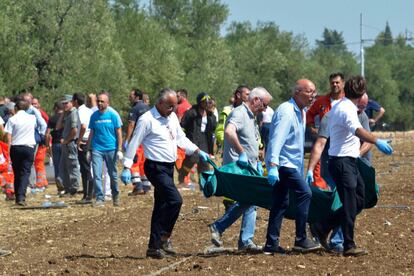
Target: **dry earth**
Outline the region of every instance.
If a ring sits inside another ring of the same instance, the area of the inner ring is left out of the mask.
[[[130,197],[126,195],[130,187],[121,187],[121,207],[115,208],[109,203],[103,208],[95,208],[88,206],[78,206],[74,204],[75,198],[66,201],[70,207],[65,209],[43,210],[17,210],[11,202],[0,201],[0,221],[2,233],[0,237],[0,247],[12,250],[13,254],[0,259],[0,275],[176,275],[180,274],[193,275],[345,275],[412,275],[414,255],[414,187],[412,181],[414,174],[414,132],[404,133],[381,133],[383,137],[393,137],[394,156],[384,156],[374,149],[374,165],[377,171],[377,180],[381,187],[381,197],[377,207],[363,212],[358,218],[356,228],[356,240],[359,245],[368,249],[369,255],[357,258],[336,256],[323,252],[314,254],[300,255],[291,254],[284,256],[247,255],[230,252],[214,255],[204,254],[204,250],[210,245],[209,236],[206,225],[222,214],[224,210],[220,198],[206,199],[198,192],[182,191],[184,203],[173,237],[174,246],[181,256],[162,260],[145,259],[145,251],[148,240],[150,216],[152,208],[152,194],[136,197]],[[268,211],[259,209],[255,241],[260,244],[264,243]],[[292,221],[285,220],[282,231],[282,246],[291,247],[293,243],[294,226]],[[224,233],[225,246],[233,247],[237,245],[239,222]],[[34,205],[44,202],[44,194],[28,195],[28,202]],[[52,196],[52,201],[59,201],[54,195],[56,190],[52,187],[45,192]]]

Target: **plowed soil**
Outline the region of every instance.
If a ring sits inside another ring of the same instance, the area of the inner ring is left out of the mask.
[[[70,207],[65,209],[35,210],[16,210],[12,202],[0,201],[0,223],[1,227],[0,248],[12,250],[12,254],[0,259],[0,275],[176,275],[180,274],[193,275],[372,275],[414,275],[414,186],[412,180],[414,176],[414,133],[380,133],[384,138],[392,136],[395,153],[391,156],[384,156],[375,149],[373,163],[377,173],[377,181],[381,186],[381,196],[377,207],[363,211],[358,217],[356,227],[356,243],[369,251],[369,255],[357,258],[337,256],[324,252],[301,255],[294,254],[269,256],[243,254],[233,251],[216,254],[205,254],[205,250],[211,246],[207,225],[224,213],[224,208],[220,198],[205,199],[199,191],[181,191],[184,203],[173,234],[173,245],[180,254],[176,257],[160,260],[146,259],[145,255],[148,239],[153,199],[151,194],[133,197],[127,195],[131,187],[121,187],[121,207],[114,208],[109,201],[104,208],[94,208],[90,206],[79,206],[74,204],[81,196],[64,200]],[[268,210],[259,209],[256,227],[255,243],[264,244],[267,224]],[[294,225],[292,221],[284,220],[281,245],[285,247],[293,247]],[[239,221],[224,233],[223,238],[226,247],[232,248],[236,247],[240,225]],[[51,201],[58,201],[55,187],[50,187],[42,194],[28,195],[27,201],[31,205],[40,205],[45,199],[45,194],[52,195]]]

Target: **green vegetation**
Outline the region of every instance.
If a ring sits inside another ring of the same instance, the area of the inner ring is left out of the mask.
[[[297,78],[305,77],[314,81],[322,95],[328,90],[328,75],[335,71],[341,71],[347,76],[359,73],[358,59],[347,48],[341,32],[327,29],[321,31],[322,39],[316,41],[316,47],[311,50],[305,37],[280,30],[276,23],[263,22],[254,27],[249,22],[232,22],[224,38],[220,34],[220,29],[226,21],[229,13],[228,7],[218,0],[152,0],[150,6],[145,6],[138,0],[39,0],[35,1],[13,0],[1,0],[0,8],[0,94],[10,96],[24,89],[34,91],[49,112],[54,101],[66,93],[107,90],[113,94],[112,103],[118,110],[126,110],[128,105],[127,96],[131,87],[139,87],[154,96],[161,87],[187,88],[193,101],[197,92],[204,91],[216,97],[220,106],[227,104],[227,99],[238,84],[246,84],[252,87],[260,85],[270,90],[276,100],[271,104],[275,106],[289,97],[291,87]],[[378,34],[374,44],[366,49],[366,74],[369,95],[383,105],[387,112],[383,120],[398,130],[414,129],[414,49],[401,34],[394,38],[387,22],[384,31]]]

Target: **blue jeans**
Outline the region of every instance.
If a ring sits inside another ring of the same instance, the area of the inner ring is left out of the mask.
[[[279,167],[280,180],[273,188],[272,196],[273,198],[273,204],[270,211],[266,240],[266,247],[272,248],[279,246],[279,240],[282,221],[289,204],[289,190],[294,190],[296,201],[295,221],[296,231],[296,236],[295,241],[303,241],[306,237],[306,226],[309,208],[312,195],[310,187],[305,182],[303,178],[296,169],[284,167]]]
[[[225,214],[221,218],[214,222],[214,225],[221,234],[236,221],[239,217],[243,215],[239,238],[238,243],[238,247],[241,248],[253,243],[252,239],[253,239],[255,231],[256,215],[256,206],[236,202],[235,204],[231,205]]]
[[[96,198],[97,201],[104,201],[105,197],[103,192],[102,177],[102,173],[103,161],[106,164],[110,178],[111,188],[113,198],[119,194],[118,185],[118,179],[116,163],[117,163],[117,150],[101,152],[100,151],[92,150],[92,161],[93,179]]]
[[[54,169],[55,181],[58,181],[61,185],[62,183],[62,179],[60,173],[60,163],[62,147],[62,144],[58,143],[53,143],[52,146],[53,163]]]

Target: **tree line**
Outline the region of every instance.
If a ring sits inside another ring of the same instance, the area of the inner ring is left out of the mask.
[[[328,77],[330,73],[339,71],[348,76],[359,73],[358,57],[348,50],[341,32],[328,29],[321,30],[321,40],[316,41],[316,46],[311,48],[305,36],[282,31],[275,22],[260,22],[254,26],[248,22],[232,22],[223,36],[220,31],[229,14],[229,8],[218,0],[154,0],[143,3],[137,0],[39,0],[35,1],[13,0],[1,0],[0,8],[0,95],[10,96],[28,89],[39,97],[46,109],[50,111],[54,101],[66,93],[110,91],[113,105],[120,110],[128,110],[127,95],[132,87],[138,87],[153,96],[163,87],[186,88],[190,93],[190,99],[194,101],[196,93],[204,91],[215,97],[220,106],[226,105],[229,97],[237,85],[262,86],[269,90],[274,97],[272,107],[289,98],[291,87],[298,78],[307,77],[315,82],[321,95],[328,91]],[[384,31],[379,33],[373,45],[365,49],[366,56],[365,73],[368,83],[368,94],[383,105],[386,110],[384,119],[393,129],[405,130],[414,128],[414,65],[414,49],[402,34],[394,38],[387,22]]]

